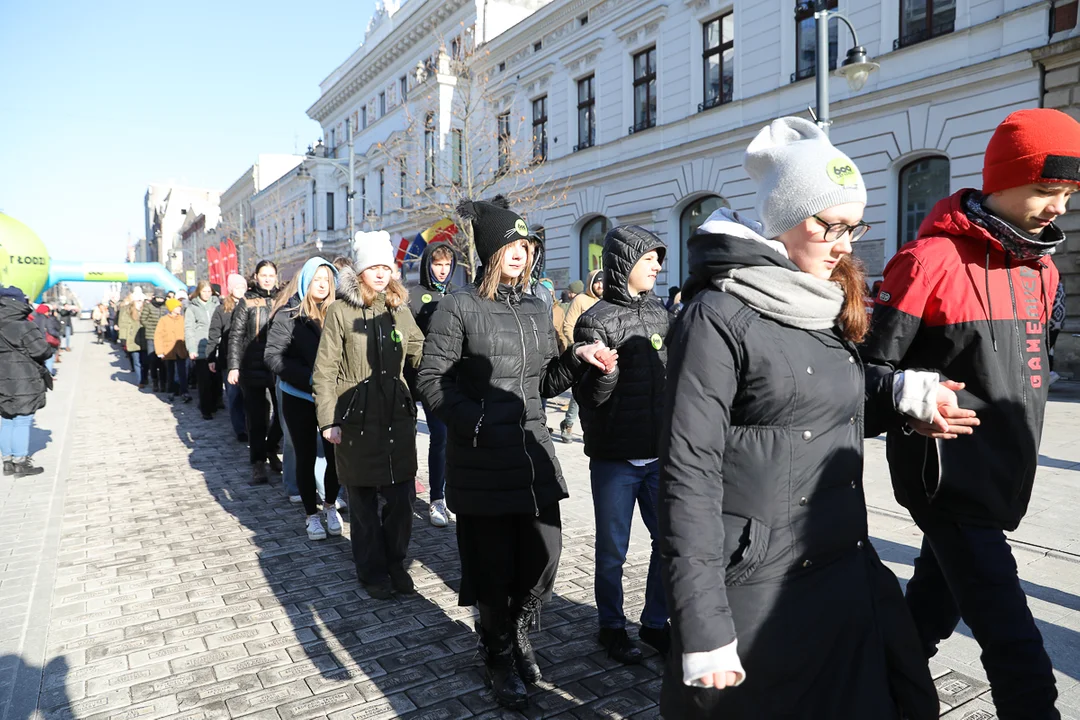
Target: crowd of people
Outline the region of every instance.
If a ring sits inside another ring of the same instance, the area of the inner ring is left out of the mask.
[[[463,260],[449,244],[432,244],[419,261],[419,284],[405,288],[386,234],[358,239],[353,259],[313,257],[284,285],[272,261],[259,262],[251,279],[229,275],[225,290],[201,281],[191,295],[132,292],[118,307],[94,310],[125,349],[139,387],[190,403],[190,367],[203,419],[227,407],[231,429],[248,447],[252,486],[281,473],[288,499],[302,506],[309,539],[340,535],[346,509],[358,581],[373,599],[416,593],[407,565],[416,496],[418,402],[428,430],[429,520],[438,528],[454,523],[461,568],[460,605],[475,607],[486,680],[501,706],[521,709],[542,673],[529,637],[557,580],[562,544],[560,503],[570,495],[552,439],[569,443],[580,418],[595,513],[595,595],[600,645],[620,664],[641,663],[643,652],[627,631],[622,579],[636,507],[650,536],[652,550],[637,638],[666,658],[660,708],[666,718],[937,718],[940,710],[927,662],[963,618],[979,643],[998,718],[1057,718],[1055,679],[1004,535],[1020,523],[1031,495],[1047,393],[1060,276],[1049,257],[1065,238],[1054,222],[1080,184],[1080,124],[1056,110],[1024,110],[1008,116],[989,141],[981,190],[964,189],[936,204],[913,242],[892,257],[867,313],[865,278],[852,247],[865,233],[866,186],[856,165],[814,123],[791,117],[774,120],[748,146],[743,165],[756,191],[756,221],[725,208],[714,212],[689,239],[689,277],[662,302],[653,292],[668,253],[664,240],[641,226],[616,226],[605,236],[601,267],[557,298],[543,275],[543,243],[504,197],[463,202],[456,211],[480,261],[471,282],[455,288]],[[68,333],[58,312],[31,308],[20,292],[0,290],[0,439],[6,475],[31,473],[24,429],[52,382],[46,363]],[[863,485],[863,439],[885,433],[895,494],[925,535],[906,594],[870,541]],[[545,400],[570,390],[574,399],[553,432]]]

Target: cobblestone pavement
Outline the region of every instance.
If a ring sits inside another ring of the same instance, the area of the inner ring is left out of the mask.
[[[308,541],[301,508],[288,503],[279,484],[248,488],[246,449],[232,438],[224,413],[207,423],[193,405],[172,405],[136,388],[115,354],[79,333],[73,352],[64,356],[56,391],[38,420],[34,441],[49,472],[32,481],[0,479],[0,618],[0,720],[91,718],[95,720],[213,720],[244,717],[253,720],[374,720],[397,717],[435,719],[521,717],[499,712],[482,682],[469,609],[455,606],[459,574],[453,530],[430,527],[422,501],[418,501],[410,567],[420,593],[409,600],[372,601],[356,582],[347,537]],[[533,691],[529,716],[556,718],[658,718],[660,660],[650,653],[642,667],[617,667],[598,649],[592,588],[592,514],[587,462],[578,443],[557,446],[573,495],[563,506],[565,547],[554,599],[543,614],[543,630],[534,636],[546,680]],[[1050,409],[1044,460],[1030,519],[1013,539],[1023,578],[1058,671],[1063,711],[1080,718],[1080,498],[1080,448],[1071,438],[1080,416],[1080,389],[1061,386]],[[983,720],[994,717],[975,642],[962,627],[933,662],[945,719]],[[919,533],[890,497],[881,441],[868,442],[867,491],[875,546],[902,580],[910,576]],[[643,603],[648,550],[644,528],[637,521],[626,571],[626,616],[636,620]],[[426,457],[426,436],[420,433],[420,457]]]

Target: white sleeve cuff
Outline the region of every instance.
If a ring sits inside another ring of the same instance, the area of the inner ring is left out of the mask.
[[[701,683],[701,678],[719,672],[734,672],[738,674],[738,679],[734,685],[739,685],[745,680],[746,674],[737,652],[737,638],[729,644],[712,651],[704,652],[686,653],[682,655],[683,678],[684,684],[691,687],[703,688],[708,687]]]
[[[940,381],[938,373],[923,371],[904,370],[897,373],[894,379],[893,395],[896,408],[900,414],[928,423],[932,421],[936,411],[937,389]]]

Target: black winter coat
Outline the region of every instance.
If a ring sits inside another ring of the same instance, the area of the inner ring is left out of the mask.
[[[666,341],[672,318],[652,293],[631,297],[628,287],[629,274],[641,257],[656,249],[662,260],[667,248],[659,238],[636,226],[615,228],[605,241],[602,264],[606,269],[603,299],[580,316],[575,326],[574,341],[588,343],[598,340],[619,352],[618,366],[613,373],[606,375],[591,366],[573,390],[581,411],[586,456],[604,460],[652,459],[659,456],[659,438],[666,377],[667,350]]]
[[[504,285],[499,288],[495,301],[480,297],[475,286],[461,289],[444,298],[432,317],[418,374],[418,388],[428,407],[448,425],[447,472],[447,503],[454,512],[475,515],[533,514],[569,495],[545,422],[541,398],[556,396],[570,387],[582,365],[570,348],[559,357],[549,312],[541,301]]]
[[[457,266],[457,253],[453,254],[450,274],[446,283],[440,288],[432,278],[431,269],[432,255],[436,248],[451,247],[445,243],[437,243],[426,246],[419,263],[419,285],[410,288],[409,306],[419,328],[426,336],[432,316],[443,298],[455,289],[449,281],[453,276]]]
[[[218,305],[212,317],[208,335],[207,356],[209,360],[220,365],[219,372],[225,372],[228,367],[228,353],[229,339],[231,335],[231,325],[233,310],[226,311],[223,303]]]
[[[891,372],[870,367],[866,377],[855,348],[832,331],[802,331],[762,317],[734,297],[708,285],[685,307],[672,332],[664,435],[661,445],[660,542],[673,627],[673,657],[663,683],[661,711],[667,718],[852,718],[897,719],[900,705],[908,718],[937,718],[939,703],[897,580],[880,561],[869,541],[862,476],[864,427],[872,434],[900,418],[893,412]],[[797,269],[790,261],[755,240],[707,234],[690,238],[692,276],[700,280],[742,265],[772,265]],[[735,641],[747,677],[742,685],[720,691],[687,687],[682,679],[682,654],[714,651]]]
[[[44,332],[28,317],[34,309],[23,300],[3,295],[0,299],[0,416],[7,418],[34,413],[46,405],[46,390],[44,363],[55,351],[46,341]]]
[[[277,312],[270,324],[264,355],[264,361],[271,372],[296,389],[309,394],[313,393],[312,378],[323,327],[309,317],[300,315],[299,309],[300,301],[297,295],[287,305]]]
[[[228,351],[228,371],[240,370],[240,384],[245,385],[270,387],[275,379],[263,360],[272,301],[272,293],[261,288],[255,288],[247,293],[235,306],[232,315]]]

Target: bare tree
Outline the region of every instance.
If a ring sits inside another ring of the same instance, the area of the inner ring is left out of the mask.
[[[547,131],[534,138],[532,119],[515,111],[513,91],[494,81],[486,68],[486,51],[461,47],[459,40],[448,53],[445,43],[440,42],[438,51],[415,69],[404,108],[407,126],[377,146],[392,173],[400,178],[398,190],[392,194],[424,227],[454,214],[456,206],[464,200],[485,200],[500,194],[508,198],[512,209],[523,216],[560,205],[567,197],[568,181],[552,180],[545,167],[547,152]],[[470,273],[477,263],[475,247],[469,228],[460,228],[452,243],[467,260]]]

